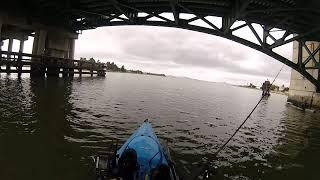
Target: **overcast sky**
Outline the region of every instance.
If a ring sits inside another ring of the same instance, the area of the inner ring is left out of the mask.
[[[112,61],[119,65],[124,65],[128,69],[138,69],[147,72],[164,73],[168,75],[180,76],[209,81],[224,82],[235,84],[245,84],[252,82],[257,85],[261,85],[261,82],[267,79],[271,80],[277,73],[283,64],[266,55],[255,50],[232,41],[212,35],[181,29],[162,27],[136,26],[118,26],[116,27],[105,27],[92,30],[83,31],[76,42],[75,57],[77,58],[84,57],[88,58],[93,57],[103,62]],[[289,67],[285,67],[275,84],[282,85],[289,85],[290,75],[291,71]],[[291,60],[292,55],[292,44],[289,44],[275,50]],[[250,36],[249,30],[244,29],[238,33],[247,39],[254,41],[254,37]]]

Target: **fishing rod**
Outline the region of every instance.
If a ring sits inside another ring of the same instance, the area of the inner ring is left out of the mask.
[[[247,116],[245,119],[240,125],[228,139],[213,155],[213,158],[216,158],[217,156],[226,146],[233,138],[239,131],[247,121],[266,95],[268,94],[264,93],[257,103]],[[210,162],[209,162],[205,164],[200,172],[200,174],[203,174],[203,178],[209,178],[210,174]],[[271,87],[279,75],[282,70],[284,66],[283,64],[281,68],[275,77],[270,85],[270,86],[267,87],[267,91],[269,91]],[[199,173],[198,176],[195,177],[194,180],[198,178],[199,177]]]

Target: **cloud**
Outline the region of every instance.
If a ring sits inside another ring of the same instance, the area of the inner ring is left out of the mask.
[[[111,27],[99,28],[95,30],[84,31],[77,41],[76,46],[76,57],[92,57],[100,59],[104,61],[114,61],[133,69],[138,68],[142,70],[190,77],[203,80],[239,82],[253,82],[257,83],[265,79],[274,77],[282,65],[281,63],[266,55],[250,48],[236,43],[226,39],[202,33],[179,29],[163,27],[129,26],[123,26],[119,27]],[[280,54],[291,59],[292,50],[292,46],[288,45],[277,49]],[[281,83],[287,84],[290,77],[290,68],[285,68],[279,77]],[[205,74],[210,77],[205,77],[200,73]]]

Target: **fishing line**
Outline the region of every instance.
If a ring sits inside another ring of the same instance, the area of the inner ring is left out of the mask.
[[[245,119],[235,131],[223,145],[213,154],[213,157],[216,157],[226,146],[233,138],[239,131],[246,122],[247,121],[258,106],[266,95],[267,94],[263,94],[262,96],[252,110]],[[202,171],[200,172],[204,173],[204,176],[209,177],[209,170],[205,168],[209,168],[210,167],[210,163],[207,163],[204,167]],[[271,87],[279,75],[282,70],[284,66],[283,64],[280,70],[277,74],[268,88],[267,91],[269,91]]]
[[[215,154],[214,152],[214,156],[218,155],[224,148],[232,139],[242,127],[250,117],[255,110],[258,106],[262,100],[266,95],[267,94],[263,94],[262,96],[252,110],[241,124],[236,130],[230,137],[216,152]],[[274,79],[271,84],[268,88],[267,90],[268,92],[275,81],[277,77],[278,77],[284,66],[282,66],[280,70]]]

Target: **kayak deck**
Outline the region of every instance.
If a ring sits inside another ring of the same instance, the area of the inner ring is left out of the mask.
[[[168,163],[166,159],[161,146],[157,137],[154,133],[149,122],[145,121],[141,126],[126,142],[117,152],[117,156],[120,156],[127,149],[134,149],[137,153],[137,163],[138,163],[140,167],[139,168],[140,175],[144,176],[145,171],[146,172],[150,172],[152,168],[153,169],[162,164],[167,165],[168,165]]]
[[[171,180],[176,179],[176,176],[173,164],[169,158],[167,153],[161,145],[159,140],[155,134],[148,120],[145,120],[142,124],[127,140],[121,147],[121,148],[116,151],[115,156],[103,163],[96,162],[96,168],[98,168],[99,164],[108,164],[108,168],[102,171],[104,172],[108,171],[107,175],[124,178],[122,179],[127,180],[125,179],[139,180],[156,179]]]

